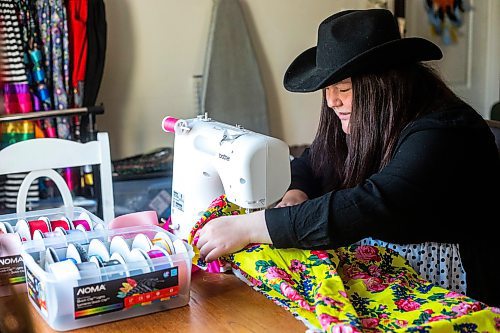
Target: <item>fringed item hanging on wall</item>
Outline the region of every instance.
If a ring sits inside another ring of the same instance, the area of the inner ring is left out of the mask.
[[[433,33],[441,37],[444,44],[447,45],[457,43],[460,35],[460,29],[464,22],[463,17],[464,13],[470,9],[465,0],[425,0],[425,6],[428,17]]]

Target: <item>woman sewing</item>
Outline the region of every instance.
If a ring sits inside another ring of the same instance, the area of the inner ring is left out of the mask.
[[[280,203],[274,208],[245,215],[220,217],[207,223],[198,233],[197,245],[203,258],[208,261],[239,250],[251,243],[268,243],[277,248],[330,249],[355,243],[383,245],[392,248],[407,258],[414,269],[435,284],[462,293],[491,305],[500,305],[500,289],[496,284],[495,265],[498,261],[492,233],[496,196],[490,195],[500,188],[500,161],[493,137],[481,116],[452,92],[433,70],[423,62],[442,58],[442,53],[436,45],[422,38],[401,38],[394,17],[388,10],[345,10],[330,16],[319,25],[317,45],[303,52],[291,64],[284,75],[284,86],[288,91],[304,93],[323,90],[323,102],[318,129],[314,141],[301,157],[292,162],[292,184]]]

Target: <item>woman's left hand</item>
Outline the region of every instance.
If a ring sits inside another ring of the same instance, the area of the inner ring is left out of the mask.
[[[208,263],[224,255],[236,252],[242,249],[250,243],[263,242],[270,243],[270,239],[265,221],[264,210],[249,214],[225,216],[217,218],[206,223],[204,227],[197,232],[197,240],[194,245],[200,250],[200,257]]]

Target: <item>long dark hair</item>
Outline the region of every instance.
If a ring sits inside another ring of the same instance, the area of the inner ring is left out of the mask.
[[[318,129],[314,140],[310,147],[311,163],[315,175],[326,180],[325,191],[354,187],[382,169],[391,159],[400,135],[408,123],[423,115],[438,111],[451,104],[461,103],[460,99],[450,90],[434,70],[421,63],[414,64],[358,76],[351,77],[353,98],[350,120],[350,134],[346,135],[342,130],[340,121],[333,110],[327,106],[324,89],[322,107]]]

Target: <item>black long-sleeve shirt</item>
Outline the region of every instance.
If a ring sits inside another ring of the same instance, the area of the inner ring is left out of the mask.
[[[295,206],[265,210],[266,222],[274,246],[281,248],[287,247],[306,248],[333,248],[350,244],[370,236],[391,243],[406,244],[429,242],[458,243],[462,262],[466,272],[468,295],[492,305],[500,305],[500,277],[495,273],[500,262],[500,244],[497,248],[498,237],[493,237],[494,223],[498,224],[500,220],[497,207],[500,203],[500,160],[493,136],[484,120],[472,108],[465,106],[424,116],[408,125],[401,134],[392,159],[387,166],[354,188],[321,193],[322,184],[327,181],[323,178],[315,178],[310,167],[310,156],[308,150],[299,158],[292,161],[292,183],[289,189],[300,189],[308,195],[310,200]]]

